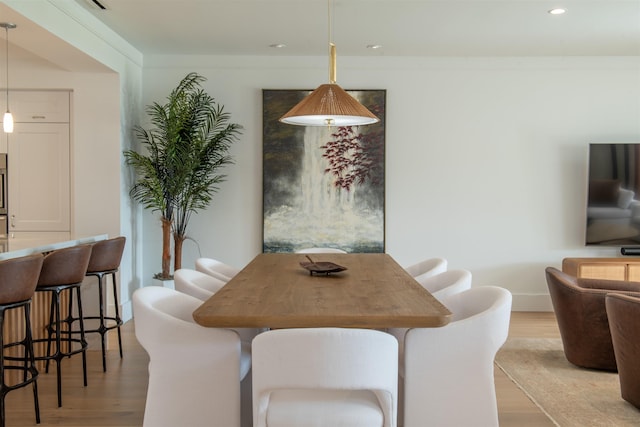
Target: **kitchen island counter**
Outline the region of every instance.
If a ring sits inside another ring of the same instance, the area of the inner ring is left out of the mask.
[[[26,234],[22,233],[17,237],[18,233],[12,237],[2,240],[2,247],[4,251],[0,253],[0,261],[38,253],[45,253],[60,249],[71,247],[80,244],[86,244],[107,239],[109,235],[103,234],[88,236],[81,236],[69,239],[69,233],[38,233]],[[47,292],[36,292],[32,298],[31,311],[31,320],[33,339],[46,339],[46,327],[49,323],[50,297]],[[18,310],[11,310],[6,314],[4,335],[5,342],[14,342],[23,338],[20,326],[22,322],[22,312]],[[65,306],[68,296],[65,292],[62,296],[63,306]]]
[[[10,237],[3,241],[3,250],[0,254],[0,260],[10,259],[37,253],[44,253],[59,249],[70,247],[80,244],[85,244],[107,239],[108,235],[104,234],[85,236],[69,239],[68,236],[61,238],[55,233],[48,234],[46,233],[33,233],[32,235],[17,237]]]

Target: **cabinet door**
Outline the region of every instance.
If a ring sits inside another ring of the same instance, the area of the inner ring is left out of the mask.
[[[65,123],[69,122],[70,114],[70,91],[43,90],[39,91],[27,90],[14,90],[9,92],[9,108],[14,118],[15,123],[23,122],[28,123]],[[6,92],[0,92],[0,111],[6,111]]]
[[[622,263],[606,263],[585,263],[580,265],[578,277],[598,279],[621,280],[626,280],[626,264]]]
[[[640,282],[640,263],[634,262],[632,263],[630,262],[627,267],[627,280],[631,281]]]
[[[70,168],[69,125],[57,123],[16,123],[13,133],[8,136],[8,197],[9,231],[70,231]]]

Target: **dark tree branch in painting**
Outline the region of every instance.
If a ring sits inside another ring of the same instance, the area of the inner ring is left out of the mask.
[[[382,166],[384,157],[384,131],[377,126],[373,131],[356,133],[361,127],[339,127],[331,135],[333,139],[321,147],[325,151],[323,155],[329,162],[329,166],[324,173],[330,173],[335,177],[334,186],[350,191],[355,183],[361,185],[368,181],[373,185],[381,185],[384,181],[384,171]],[[380,107],[377,105],[370,109],[375,115],[379,114]],[[373,127],[367,127],[368,131]]]

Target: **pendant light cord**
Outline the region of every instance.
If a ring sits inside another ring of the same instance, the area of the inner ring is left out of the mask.
[[[9,27],[5,25],[6,39],[6,62],[5,60],[6,66],[6,95],[7,109],[7,113],[9,110],[9,46],[8,37]]]
[[[332,16],[332,0],[328,0],[328,42],[331,46],[333,39]]]
[[[328,28],[329,50],[329,80],[330,84],[337,84],[337,76],[336,53],[336,48],[333,42],[333,38],[332,15],[333,15],[332,0],[328,0]]]

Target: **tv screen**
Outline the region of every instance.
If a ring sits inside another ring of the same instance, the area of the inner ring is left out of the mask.
[[[586,241],[586,245],[625,246],[640,246],[640,143],[594,143],[589,145],[588,182]]]

